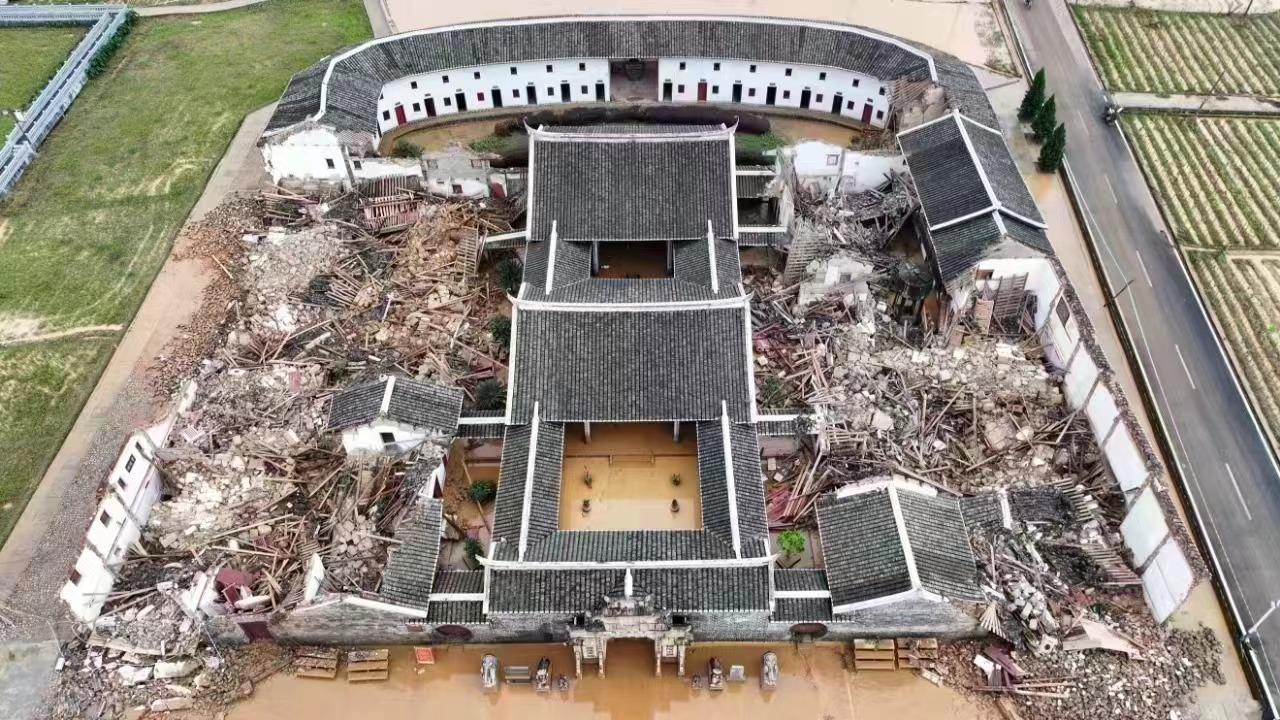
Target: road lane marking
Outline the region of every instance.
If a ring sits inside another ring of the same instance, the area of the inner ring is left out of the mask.
[[[1224,463],[1228,475],[1236,495],[1248,520],[1252,521],[1252,517],[1248,507],[1244,499],[1233,472],[1228,464]]]
[[[1196,385],[1183,356],[1180,350],[1179,345],[1175,344],[1175,349],[1181,364],[1193,390],[1196,390]]]
[[[1117,198],[1112,185],[1110,181],[1109,176],[1104,175],[1104,181],[1106,185],[1108,191],[1114,204],[1119,205]]]
[[[1151,278],[1143,260],[1139,252],[1135,249],[1135,254],[1137,258],[1139,265],[1142,270],[1144,276],[1149,287],[1154,287]]]

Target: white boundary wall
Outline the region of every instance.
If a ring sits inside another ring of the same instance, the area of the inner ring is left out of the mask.
[[[0,198],[9,192],[35,157],[38,148],[65,114],[86,83],[88,66],[95,55],[119,30],[128,17],[128,8],[122,5],[47,6],[21,6],[0,8],[0,27],[60,24],[92,24],[91,28],[51,80],[45,86],[0,147]]]
[[[1108,375],[1101,370],[1094,358],[1103,356],[1089,332],[1081,328],[1071,303],[1064,297],[1065,283],[1050,260],[994,260],[982,261],[976,268],[993,271],[992,280],[1023,273],[1028,274],[1027,289],[1037,296],[1036,326],[1050,363],[1064,374],[1063,387],[1068,406],[1082,409],[1112,473],[1126,497],[1128,511],[1120,527],[1125,546],[1131,551],[1133,564],[1141,575],[1147,602],[1157,620],[1163,622],[1182,604],[1195,584],[1195,574],[1181,546],[1171,532],[1164,505],[1158,500],[1158,475],[1149,468],[1141,442],[1141,428],[1133,427],[1122,411]]]
[[[86,543],[76,562],[70,578],[58,594],[68,605],[75,616],[86,623],[97,618],[108,595],[113,589],[118,569],[125,559],[130,546],[140,538],[152,509],[161,496],[162,482],[159,470],[153,464],[155,451],[165,445],[179,414],[187,408],[194,397],[195,385],[191,382],[183,391],[177,410],[155,425],[131,434],[105,482],[105,494],[95,511],[86,534]]]

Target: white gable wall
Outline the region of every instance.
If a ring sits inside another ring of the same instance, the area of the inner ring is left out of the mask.
[[[317,126],[291,133],[277,141],[269,141],[261,147],[266,165],[275,184],[287,179],[303,181],[333,182],[348,185],[349,181],[344,150],[336,134],[328,128]]]

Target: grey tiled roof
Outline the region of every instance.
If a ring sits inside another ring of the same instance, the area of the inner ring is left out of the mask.
[[[530,243],[525,259],[523,280],[527,285],[523,298],[543,302],[566,303],[645,303],[703,301],[740,294],[741,271],[738,250],[732,240],[716,240],[716,271],[719,292],[713,292],[711,278],[711,255],[706,239],[674,242],[673,278],[629,279],[590,277],[590,243],[557,241],[551,292],[546,292],[551,243],[547,241]]]
[[[768,567],[742,567],[633,569],[633,587],[635,596],[652,594],[659,609],[677,612],[718,611],[766,611],[769,607]],[[490,613],[568,613],[591,612],[602,606],[607,595],[618,595],[625,584],[626,569],[610,569],[581,570],[491,570]]]
[[[775,603],[775,610],[771,619],[780,622],[818,622],[831,621],[833,617],[831,600],[823,598],[805,598],[801,599],[787,598],[776,598]]]
[[[528,422],[535,399],[541,403],[542,415],[553,422],[695,420],[719,417],[721,402],[727,400],[731,418],[740,422],[750,418],[751,390],[748,385],[745,307],[662,311],[594,312],[536,309],[525,303],[518,309],[513,375],[512,422]]]
[[[985,187],[976,162],[966,146],[960,127],[953,117],[948,117],[899,135],[898,141],[903,151],[924,212],[931,228],[993,206],[993,202]]]
[[[739,232],[738,245],[742,247],[786,247],[790,242],[790,234],[786,232],[771,233],[757,232]]]
[[[696,530],[633,530],[629,531],[561,531],[552,533],[526,553],[526,560],[572,562],[580,561],[603,562],[662,561],[671,560],[716,559],[733,557],[732,548],[715,535],[708,532]]]
[[[928,62],[916,53],[922,51],[933,57],[939,84],[946,89],[951,104],[985,123],[993,114],[973,71],[953,57],[878,33],[878,37],[862,34],[854,25],[817,27],[792,20],[760,18],[697,19],[674,16],[656,20],[617,16],[610,18],[548,18],[517,25],[476,26],[396,36],[366,46],[345,59],[334,61],[322,121],[339,129],[376,133],[375,107],[384,83],[408,75],[468,66],[553,58],[700,57],[748,59],[837,67],[888,80],[917,81],[929,79]],[[284,94],[287,100],[267,124],[270,131],[282,128],[321,111],[319,79],[329,64],[324,61],[295,77]]]
[[[486,620],[483,611],[483,603],[479,601],[437,601],[431,603],[427,609],[427,622],[434,624],[485,624]]]
[[[996,197],[1002,205],[1017,214],[1041,223],[1042,217],[1003,137],[999,132],[962,117],[965,129],[979,161]]]
[[[1008,492],[1008,496],[1011,514],[1015,520],[1022,522],[1066,522],[1071,516],[1071,509],[1060,490],[1050,487],[1013,489]]]
[[[834,606],[868,600],[907,591],[912,588],[910,573],[894,514],[888,488],[838,498],[829,495],[819,499],[817,509],[818,522],[826,568]]]
[[[501,439],[505,431],[505,425],[498,423],[491,423],[487,424],[460,424],[457,430],[456,437],[460,439],[474,439],[478,440],[487,439]]]
[[[960,504],[966,527],[972,530],[980,529],[988,531],[994,530],[1003,526],[1003,516],[998,492],[985,492],[976,495],[968,496],[960,499]]]
[[[1025,223],[1006,214],[1001,219],[1005,227],[1007,236],[1026,246],[1039,251],[1046,255],[1053,255],[1053,250],[1043,229]]]
[[[483,570],[466,571],[448,570],[440,570],[436,575],[432,593],[451,594],[483,593]]]
[[[402,521],[396,530],[396,539],[402,543],[392,550],[384,570],[380,595],[387,602],[398,605],[420,608],[427,607],[436,574],[436,564],[440,545],[443,505],[439,499],[425,498],[419,500],[408,516]]]
[[[773,181],[775,175],[755,175],[757,174],[743,175],[739,174],[736,178],[737,197],[742,198],[758,198],[770,195],[767,191],[769,183]]]
[[[823,569],[776,569],[774,579],[776,591],[816,591],[829,590],[826,573]]]
[[[1003,236],[993,213],[979,216],[938,230],[926,231],[931,257],[944,284],[967,272],[986,256],[989,250],[998,244]]]
[[[563,461],[564,427],[561,423],[539,421],[538,426],[537,448],[534,455],[535,466],[532,475],[533,489],[531,497],[528,537],[529,545],[539,541],[557,530],[559,525],[559,501]],[[505,539],[511,546],[518,546],[521,533],[525,488],[528,476],[529,448],[533,428],[531,424],[508,427],[503,445],[495,507],[493,535],[494,540]]]
[[[571,126],[567,125],[543,126],[539,129],[544,132],[562,134],[676,134],[713,132],[723,129],[723,125],[700,125],[651,123],[600,123],[589,125]]]
[[[376,419],[380,410],[385,388],[385,381],[380,380],[346,388],[335,394],[330,402],[329,431],[355,426]]]
[[[530,239],[543,240],[550,238],[553,220],[560,240],[662,240],[706,238],[709,219],[719,237],[731,236],[735,209],[731,189],[732,162],[728,132],[719,130],[713,139],[656,139],[662,135],[634,136],[632,140],[596,139],[591,135],[551,141],[533,135],[531,175]]]
[[[763,538],[768,536],[760,453],[754,425],[730,423],[729,428],[735,495],[731,498],[728,491],[722,427],[721,421],[706,421],[697,423],[697,436],[699,483],[702,502],[703,526],[726,542],[732,544],[731,502],[735,503],[740,541]],[[752,556],[744,546],[743,556]]]
[[[982,594],[977,583],[977,569],[958,499],[939,496],[930,496],[907,490],[899,490],[897,494],[916,569],[923,588],[950,599],[963,600],[981,600]]]
[[[455,434],[463,399],[462,389],[439,386],[397,376],[385,414],[380,412],[388,378],[350,387],[336,394],[332,399],[328,430],[341,430],[370,422],[381,417],[419,428],[432,429],[447,435]]]

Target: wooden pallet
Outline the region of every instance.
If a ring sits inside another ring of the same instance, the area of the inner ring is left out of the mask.
[[[891,639],[855,639],[853,644],[854,648],[854,668],[859,671],[866,670],[897,670],[895,641]]]
[[[349,683],[386,680],[389,676],[389,650],[385,649],[361,650],[349,652],[347,656],[347,679]]]
[[[938,656],[938,642],[936,638],[900,638],[896,640],[897,650],[897,661],[900,669],[932,669],[936,667]]]
[[[331,648],[304,648],[299,650],[294,662],[295,675],[299,677],[321,679],[333,679],[337,676],[339,661],[339,650]]]

